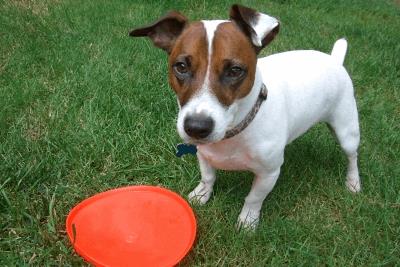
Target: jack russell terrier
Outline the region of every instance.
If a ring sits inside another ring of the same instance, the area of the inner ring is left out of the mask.
[[[275,18],[240,5],[233,5],[230,10],[230,20],[206,20],[189,23],[186,17],[179,13],[172,11],[149,26],[132,30],[129,36],[138,37],[148,36],[155,45],[168,53],[169,83],[177,96],[179,108],[177,127],[180,136],[185,142],[197,145],[197,155],[200,167],[201,180],[197,187],[189,194],[189,199],[204,204],[209,200],[216,178],[215,169],[232,170],[249,170],[256,175],[238,219],[238,227],[253,229],[258,223],[262,203],[277,181],[284,158],[285,146],[304,133],[317,122],[326,122],[335,134],[348,159],[346,186],[351,192],[359,192],[361,188],[357,162],[357,151],[360,139],[358,116],[352,81],[342,64],[347,50],[347,43],[345,39],[341,39],[336,42],[330,55],[318,51],[304,50],[285,52],[257,59],[257,55],[266,45],[272,41],[279,30],[279,22]]]

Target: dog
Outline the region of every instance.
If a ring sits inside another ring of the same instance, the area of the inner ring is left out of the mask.
[[[176,94],[179,108],[177,123],[177,129],[180,136],[186,143],[196,144],[201,176],[201,181],[189,195],[189,199],[203,204],[209,200],[216,178],[215,170],[249,170],[255,174],[252,186],[238,218],[237,227],[253,229],[257,226],[263,201],[273,188],[278,178],[284,159],[284,147],[319,122],[326,122],[331,129],[348,159],[346,186],[352,192],[359,192],[361,187],[357,161],[357,153],[360,137],[357,109],[352,82],[343,65],[348,43],[344,38],[336,41],[330,54],[312,50],[299,50],[280,53],[257,59],[259,52],[272,41],[279,31],[280,24],[277,19],[250,8],[235,4],[230,9],[230,20],[205,20],[190,23],[184,15],[174,11],[168,13],[152,24],[130,31],[130,37],[149,37],[155,46],[168,52],[169,83]]]

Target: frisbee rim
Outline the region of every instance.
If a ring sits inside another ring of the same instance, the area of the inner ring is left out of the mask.
[[[163,187],[158,186],[140,185],[134,185],[132,186],[127,186],[111,189],[94,195],[83,200],[71,209],[66,219],[66,229],[68,237],[75,251],[86,261],[97,266],[106,266],[105,264],[91,256],[86,254],[83,248],[76,244],[74,238],[76,237],[73,228],[73,220],[79,211],[98,200],[117,193],[122,192],[130,191],[135,192],[151,192],[160,193],[166,196],[170,197],[179,203],[184,209],[189,219],[191,224],[190,238],[185,248],[178,256],[178,252],[173,262],[171,262],[172,266],[178,264],[187,254],[193,246],[196,238],[197,228],[196,218],[194,213],[188,202],[182,197],[178,194],[170,190]]]

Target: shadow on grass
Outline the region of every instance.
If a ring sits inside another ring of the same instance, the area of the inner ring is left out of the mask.
[[[323,190],[325,185],[344,187],[346,166],[346,162],[344,154],[340,148],[332,134],[327,130],[325,125],[321,124],[313,128],[307,133],[286,147],[285,154],[285,160],[281,170],[280,176],[273,190],[267,197],[263,206],[263,211],[268,210],[279,210],[282,201],[286,202],[284,206],[291,205],[295,205],[298,199],[304,198],[315,191],[314,188]],[[215,198],[223,198],[226,204],[242,205],[245,197],[249,193],[254,175],[250,172],[237,172],[219,171],[217,174],[217,180],[211,202]]]

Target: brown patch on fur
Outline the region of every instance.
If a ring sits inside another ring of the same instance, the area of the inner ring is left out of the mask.
[[[245,97],[250,91],[254,82],[257,58],[256,53],[251,43],[246,35],[241,31],[237,25],[231,22],[224,22],[217,27],[214,37],[212,47],[211,65],[210,72],[210,85],[211,89],[215,94],[220,102],[226,106],[230,105],[237,99]],[[221,82],[221,77],[223,74],[225,65],[227,61],[233,61],[238,63],[246,69],[247,74],[245,78],[238,83],[232,84]]]
[[[207,35],[203,23],[199,22],[196,22],[189,25],[182,33],[176,41],[169,58],[169,83],[177,95],[181,106],[185,105],[190,98],[196,91],[200,89],[203,84],[206,73],[208,61],[208,48]],[[190,77],[184,80],[179,80],[175,75],[173,67],[177,60],[183,57],[188,58],[190,62],[189,63]]]
[[[174,11],[171,11],[161,18],[155,22],[150,25],[134,29],[128,34],[133,37],[144,37],[146,36],[150,38],[155,46],[160,48],[164,50],[169,54],[174,45],[176,40],[186,26],[188,21],[187,18],[178,12]]]

